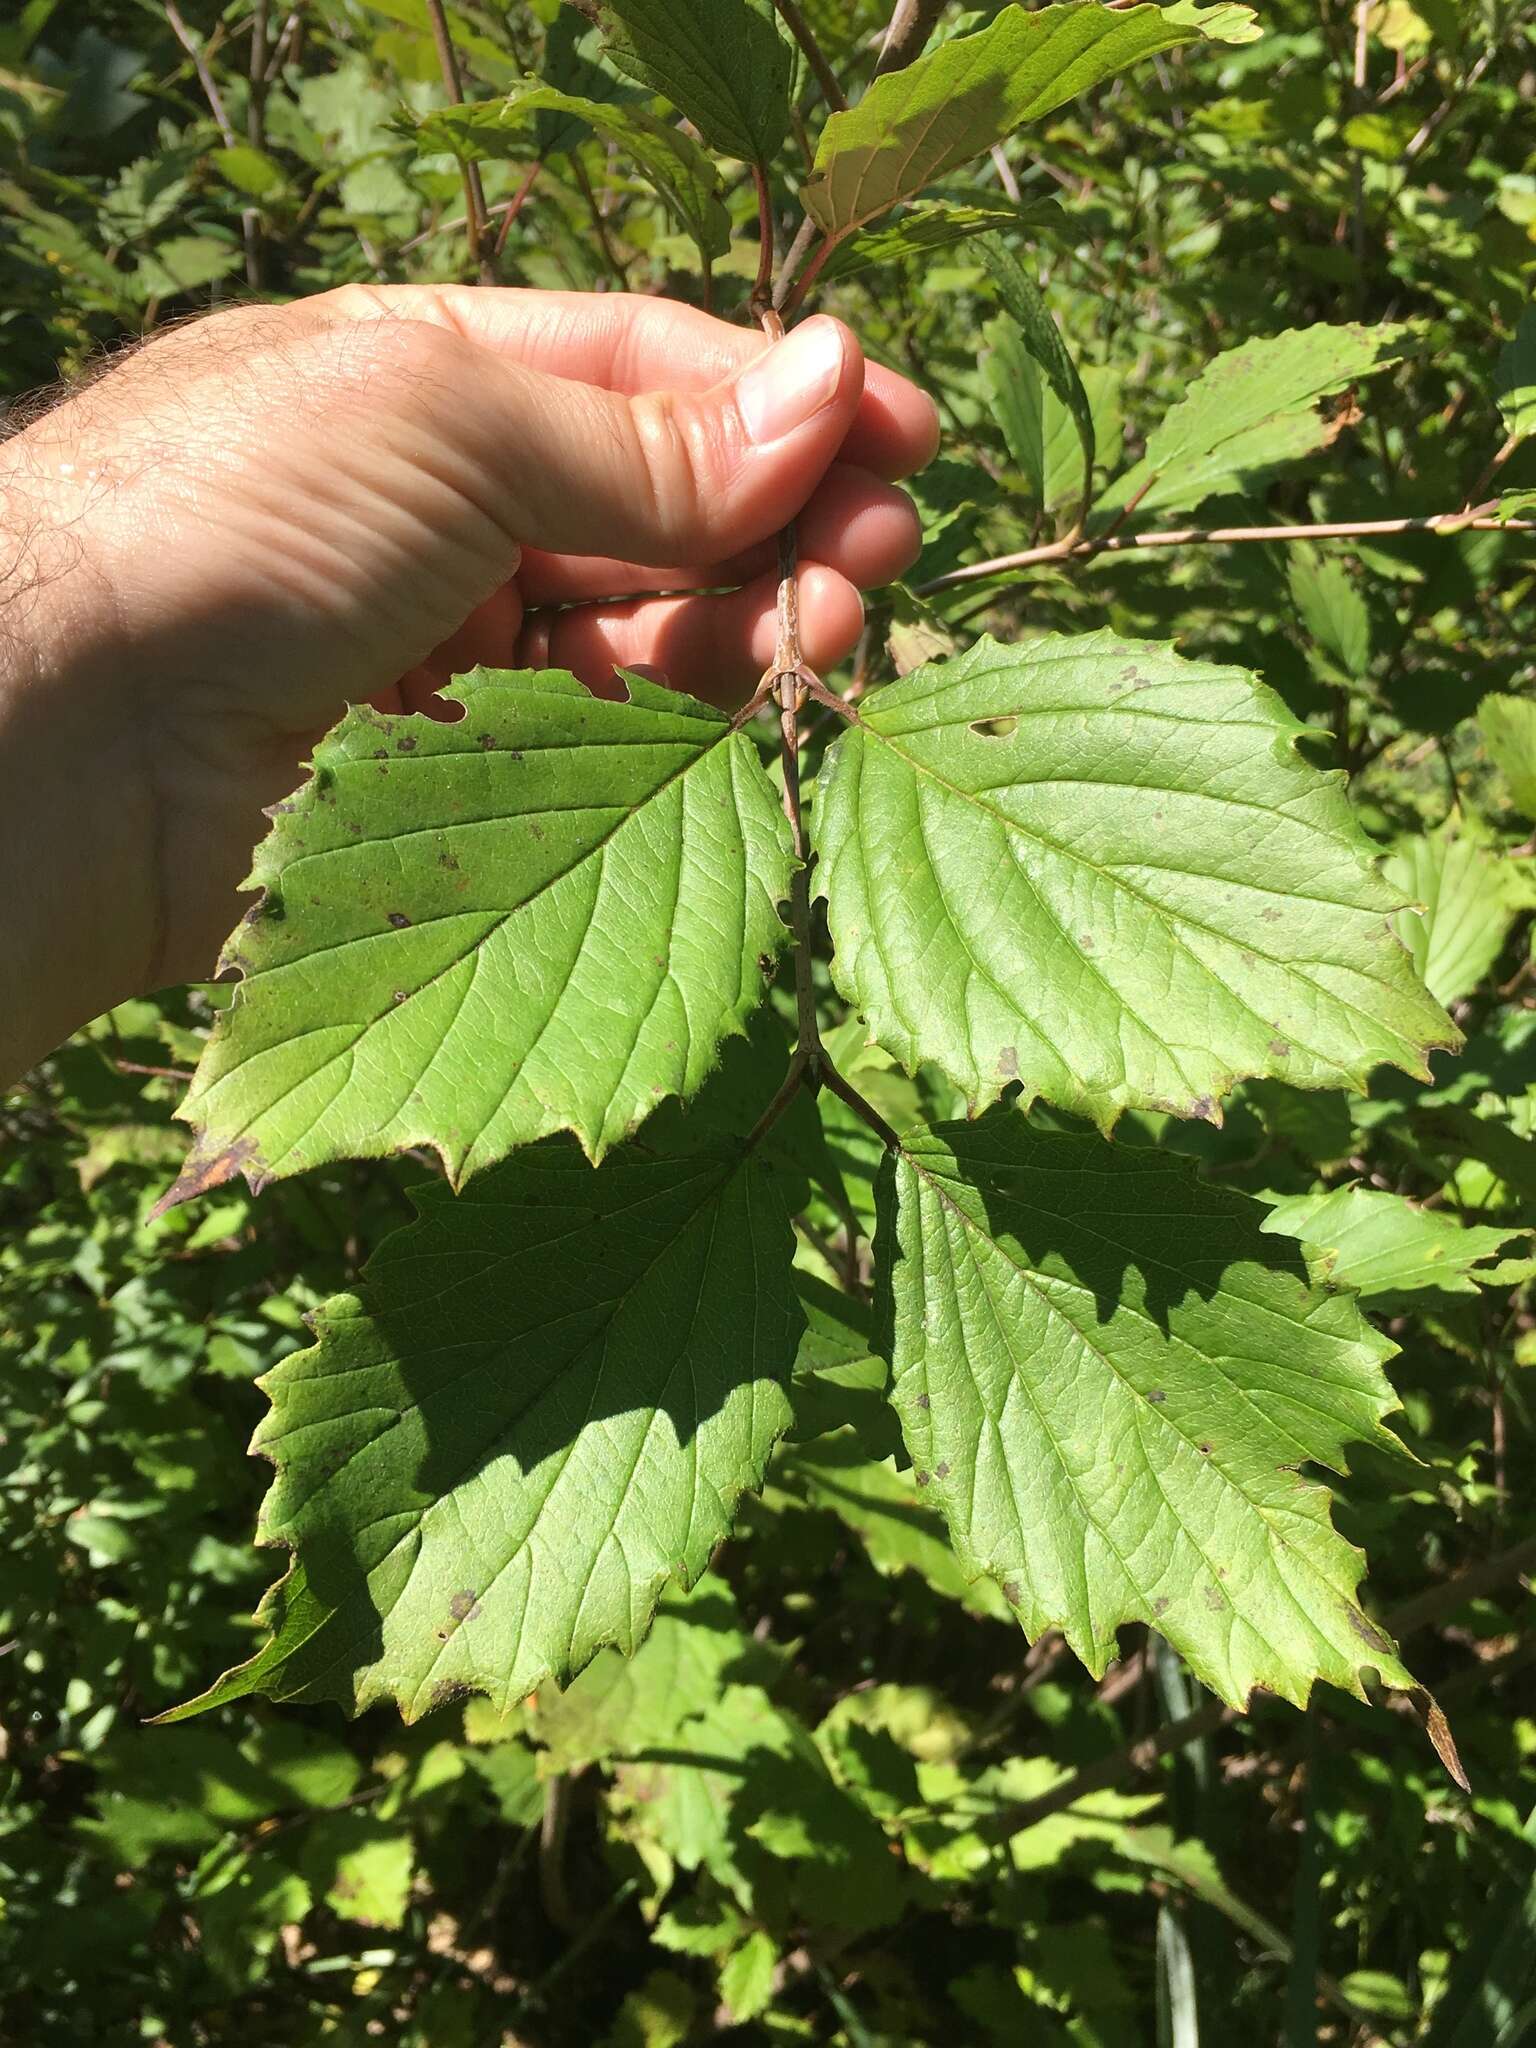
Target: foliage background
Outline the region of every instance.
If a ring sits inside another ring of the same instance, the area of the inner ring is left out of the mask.
[[[1404,1350],[1392,1367],[1416,1464],[1362,1457],[1338,1519],[1370,1551],[1376,1611],[1409,1610],[1408,1652],[1450,1715],[1474,1791],[1449,1785],[1412,1718],[1320,1693],[1305,1716],[1267,1703],[1026,1827],[1016,1809],[1199,1705],[1177,1659],[1135,1630],[1097,1688],[1048,1636],[1030,1651],[981,1590],[967,1593],[930,1514],[858,1403],[878,1381],[839,1309],[771,1483],[697,1595],[673,1601],[632,1667],[606,1657],[566,1695],[498,1721],[471,1702],[404,1731],[393,1717],[240,1705],[181,1729],[143,1725],[252,1647],[249,1616],[272,1565],[249,1541],[265,1473],[242,1450],[265,1405],[252,1383],[399,1221],[420,1164],[355,1167],[145,1220],[185,1146],[169,1115],[219,996],[205,989],[115,1011],[8,1095],[0,1115],[0,1783],[0,2032],[19,2043],[556,2043],[1054,2041],[1517,2042],[1534,2029],[1533,1614],[1518,1570],[1446,1595],[1458,1572],[1531,1543],[1533,1322],[1523,1287],[1397,1288],[1372,1303]],[[1278,0],[1260,43],[1162,57],[1009,146],[1025,197],[1054,193],[1062,214],[1038,247],[1052,309],[1084,373],[1103,450],[1130,453],[1213,354],[1246,338],[1340,317],[1419,322],[1406,363],[1360,392],[1363,418],[1245,515],[1294,522],[1441,513],[1474,494],[1499,443],[1493,363],[1527,306],[1536,269],[1536,41],[1529,7],[1444,0]],[[1532,551],[1520,535],[1471,533],[1329,548],[1201,547],[1041,574],[947,607],[1006,633],[1107,623],[1259,669],[1299,714],[1334,731],[1368,827],[1410,865],[1469,1054],[1428,1089],[1388,1076],[1363,1101],[1250,1085],[1220,1130],[1141,1119],[1141,1136],[1191,1150],[1230,1185],[1296,1195],[1359,1181],[1507,1231],[1532,1223],[1536,1056],[1528,966],[1534,771],[1478,710],[1489,691],[1529,696]],[[252,88],[253,8],[29,0],[0,31],[0,383],[17,395],[210,301],[466,273],[458,167],[418,153],[401,118],[444,103],[422,0],[262,9]],[[919,578],[1055,531],[1049,448],[1032,492],[1006,437],[988,273],[963,247],[828,285],[821,298],[941,397],[949,447],[919,486],[930,538]],[[701,293],[696,255],[630,168],[595,141],[549,152],[496,259],[505,282]],[[556,5],[454,15],[469,90],[484,95],[541,64]],[[843,75],[865,77],[884,5],[805,0]],[[755,264],[755,203],[745,183],[730,202],[741,238],[713,280],[719,310],[741,311]],[[532,157],[485,166],[493,208],[524,191]],[[873,1161],[854,1125],[841,1132],[855,1204]],[[888,614],[877,611],[863,661],[885,675]],[[798,120],[819,124],[816,85],[797,73]],[[1536,485],[1530,442],[1500,481]],[[866,1092],[905,1086],[869,1061]],[[894,637],[937,630],[898,611]]]

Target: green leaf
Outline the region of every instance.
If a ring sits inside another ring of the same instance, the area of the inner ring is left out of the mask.
[[[785,1387],[803,1322],[789,1283],[791,1228],[772,1174],[735,1144],[671,1156],[626,1147],[596,1175],[565,1142],[534,1147],[454,1197],[439,1185],[417,1190],[418,1219],[386,1241],[369,1266],[360,1296],[338,1296],[315,1317],[317,1343],[266,1376],[273,1409],[254,1442],[278,1469],[262,1513],[261,1540],[293,1548],[303,1581],[278,1604],[279,1640],[257,1659],[250,1683],[277,1699],[337,1698],[353,1710],[392,1697],[411,1720],[464,1689],[485,1691],[503,1710],[552,1677],[565,1681],[607,1643],[631,1651],[644,1635],[664,1586],[699,1576],[789,1418]],[[247,1689],[235,1672],[202,1705]]]
[[[1323,555],[1311,547],[1299,545],[1289,550],[1288,577],[1291,596],[1311,638],[1353,679],[1363,678],[1369,670],[1371,655],[1371,621],[1366,603],[1342,560],[1335,554]]]
[[[779,803],[750,739],[697,701],[633,677],[627,704],[593,698],[566,673],[477,671],[449,687],[467,714],[458,724],[354,710],[316,751],[314,777],[276,816],[250,881],[265,892],[224,955],[247,979],[216,1028],[181,1113],[199,1140],[174,1196],[201,1191],[243,1169],[254,1184],[325,1162],[431,1145],[457,1179],[542,1136],[571,1128],[595,1161],[632,1131],[667,1093],[691,1094],[713,1069],[721,1043],[757,1005],[785,933],[775,905],[787,891],[791,857]]]
[[[1104,513],[1134,505],[1138,515],[1156,511],[1191,510],[1211,496],[1244,490],[1274,468],[1329,446],[1349,419],[1348,407],[1327,419],[1318,409],[1321,401],[1402,360],[1403,326],[1321,325],[1251,341],[1214,359],[1149,435],[1144,457],[1116,480],[1101,497],[1099,508]]]
[[[1385,865],[1385,873],[1411,903],[1424,908],[1400,911],[1395,921],[1403,942],[1412,954],[1417,971],[1438,1002],[1450,1004],[1474,992],[1499,958],[1519,909],[1505,864],[1486,853],[1470,839],[1420,836],[1400,841]]]
[[[1086,502],[1085,490],[1091,489],[1091,472],[1085,468],[1082,440],[1071,415],[1012,322],[999,318],[988,323],[983,332],[982,374],[993,412],[1012,458],[1035,506],[1043,513],[1055,516],[1060,527],[1079,522]]]
[[[1246,42],[1260,33],[1249,8],[1237,6],[1115,9],[1095,3],[1037,8],[1006,7],[987,28],[943,42],[906,68],[876,80],[854,109],[831,116],[820,138],[813,172],[801,191],[806,210],[824,231],[840,237],[869,222],[1037,119],[1142,58],[1205,38]]]
[[[1338,776],[1314,770],[1296,749],[1303,727],[1252,676],[1102,632],[1079,638],[1045,637],[1009,649],[987,639],[945,665],[919,670],[870,698],[830,754],[818,786],[814,823],[839,987],[908,1070],[933,1060],[979,1109],[1017,1080],[1026,1106],[1039,1096],[1109,1127],[1128,1106],[1215,1119],[1217,1098],[1243,1076],[1271,1075],[1305,1086],[1357,1085],[1383,1059],[1421,1074],[1424,1048],[1460,1041],[1422,989],[1386,917],[1403,900],[1373,870]]]
[[[1501,352],[1494,369],[1494,387],[1507,436],[1514,440],[1522,440],[1536,433],[1536,304],[1526,308],[1511,340]]]
[[[708,148],[768,168],[788,133],[791,55],[771,19],[745,0],[602,0],[601,20],[613,64],[664,97],[695,126]]]
[[[721,1969],[720,1982],[721,1997],[734,2026],[743,2025],[765,2010],[772,2000],[778,1947],[766,1930],[758,1929],[749,1935],[743,1945],[727,1958]]]
[[[1297,1259],[1278,1269],[1255,1202],[1202,1182],[1188,1158],[1037,1131],[1021,1116],[998,1110],[978,1124],[949,1124],[909,1136],[882,1181],[881,1262],[897,1405],[915,1465],[947,1519],[962,1564],[996,1579],[1032,1639],[1054,1624],[1097,1676],[1115,1653],[1117,1627],[1135,1619],[1157,1628],[1220,1697],[1239,1704],[1259,1685],[1301,1704],[1318,1677],[1359,1695],[1362,1665],[1397,1686],[1411,1683],[1389,1644],[1355,1602],[1362,1560],[1331,1528],[1326,1491],[1300,1474],[1307,1463],[1344,1471],[1349,1443],[1398,1449],[1380,1419],[1396,1405],[1380,1366],[1392,1348],[1367,1328],[1353,1302],[1317,1287]]]
[[[976,236],[985,236],[1002,229],[1031,229],[1061,221],[1061,208],[1052,200],[1031,201],[1022,206],[981,194],[967,203],[936,199],[916,203],[893,222],[860,233],[842,245],[822,271],[822,281],[829,283],[874,269],[924,256]]]
[[[1096,445],[1092,411],[1078,371],[1032,277],[1011,250],[997,237],[988,237],[978,248],[1000,300],[1016,328],[1019,344],[1046,377],[1055,396],[1070,418],[1081,446],[1082,474],[1079,517],[1084,516],[1091,502]],[[1003,375],[993,381],[994,395],[1001,404],[1004,394],[998,387],[1012,381],[1022,388],[1017,361],[1010,364],[1006,351],[993,360]],[[1045,491],[1044,434],[1038,436],[1041,446],[1039,469],[1041,502],[1049,509],[1051,502]],[[1024,460],[1010,435],[1010,446],[1017,459]]]
[[[1447,1293],[1476,1294],[1480,1282],[1490,1276],[1472,1270],[1483,1260],[1494,1257],[1520,1231],[1462,1224],[1454,1214],[1425,1210],[1390,1191],[1351,1186],[1279,1200],[1262,1226],[1265,1232],[1302,1240],[1318,1255],[1329,1278],[1366,1297],[1432,1288]]]
[[[1504,774],[1514,804],[1525,817],[1536,820],[1536,701],[1493,692],[1480,699],[1476,715],[1489,755]]]
[[[615,102],[602,102],[531,82],[514,90],[503,100],[446,108],[429,115],[417,128],[418,141],[423,150],[448,149],[465,158],[494,158],[512,153],[507,144],[539,115],[564,114],[580,120],[634,161],[697,244],[706,266],[730,247],[730,221],[719,195],[719,177],[709,157],[690,137],[642,108]]]

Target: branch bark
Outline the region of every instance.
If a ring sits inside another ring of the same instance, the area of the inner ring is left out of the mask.
[[[958,568],[916,587],[916,595],[926,596],[949,587],[1010,574],[1046,563],[1087,559],[1104,554],[1182,546],[1277,542],[1425,533],[1446,537],[1468,530],[1536,531],[1536,521],[1514,519],[1502,521],[1492,515],[1496,499],[1467,511],[1452,511],[1425,517],[1320,524],[1164,530],[1131,535],[1111,533],[1095,538],[1073,537]]]
[[[466,159],[461,164],[466,206],[466,221],[470,248],[482,284],[494,284],[494,270],[486,243],[487,211],[480,171],[475,161]],[[457,56],[442,0],[425,0],[444,87],[453,105],[462,104],[464,96]]]
[[[828,105],[836,112],[847,111],[848,102],[840,84],[797,0],[773,0],[778,12],[806,58]]]
[[[943,10],[946,0],[899,0],[886,31],[875,73],[879,77],[906,67],[921,54]]]

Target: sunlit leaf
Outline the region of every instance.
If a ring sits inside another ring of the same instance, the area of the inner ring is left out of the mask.
[[[946,1516],[962,1564],[997,1581],[1031,1638],[1056,1625],[1096,1675],[1115,1653],[1117,1627],[1138,1619],[1159,1630],[1219,1696],[1238,1703],[1259,1685],[1300,1703],[1317,1677],[1359,1694],[1361,1667],[1375,1667],[1390,1684],[1410,1683],[1390,1644],[1357,1607],[1361,1559],[1331,1528],[1327,1493],[1299,1469],[1312,1464],[1343,1472],[1350,1443],[1394,1444],[1380,1420],[1396,1404],[1380,1367],[1391,1348],[1369,1331],[1351,1300],[1325,1293],[1294,1258],[1286,1269],[1260,1231],[1264,1211],[1248,1198],[1204,1183],[1183,1157],[1037,1131],[1019,1115],[1000,1109],[983,1120],[910,1133],[886,1170],[881,1236],[896,1401],[919,1480]]]
[[[1520,908],[1505,865],[1467,838],[1423,837],[1401,840],[1386,865],[1386,873],[1412,904],[1424,907],[1401,912],[1394,921],[1426,985],[1441,1004],[1457,1001],[1477,988],[1497,960]]]
[[[1102,493],[1099,510],[1106,513],[1134,506],[1138,513],[1193,509],[1209,497],[1242,490],[1277,467],[1329,446],[1352,416],[1346,405],[1325,416],[1319,406],[1360,380],[1401,361],[1406,328],[1320,325],[1250,341],[1215,358],[1148,436],[1144,457]]]
[[[1141,1106],[1208,1118],[1237,1077],[1270,1074],[1306,1086],[1356,1085],[1381,1060],[1421,1072],[1424,1048],[1457,1041],[1454,1030],[1420,986],[1387,917],[1404,900],[1375,873],[1338,777],[1313,769],[1296,749],[1302,727],[1246,672],[1185,660],[1167,648],[1099,634],[1002,646],[987,639],[944,665],[919,670],[871,698],[831,752],[819,785],[814,824],[839,986],[904,1065],[935,1061],[979,1109],[1011,1085],[1111,1126],[1123,1108]]]
[[[979,32],[945,41],[904,69],[876,80],[857,105],[827,121],[802,197],[808,212],[827,233],[844,235],[918,193],[1013,133],[1141,59],[1209,36],[1221,41],[1249,41],[1260,32],[1250,9],[1241,6],[1112,8],[1095,3],[1026,9],[1009,6]]]
[[[518,139],[540,115],[567,115],[583,123],[634,161],[696,242],[705,265],[726,252],[730,241],[730,220],[720,199],[718,173],[704,150],[686,134],[641,107],[565,93],[546,85],[534,83],[515,89],[505,99],[446,108],[427,117],[417,131],[422,149],[449,149],[466,158],[493,158],[524,153]]]
[[[254,1180],[283,1177],[324,1161],[431,1145],[459,1178],[542,1136],[569,1127],[595,1159],[629,1134],[666,1094],[692,1094],[759,999],[785,934],[775,905],[787,891],[791,857],[779,803],[750,739],[705,705],[636,677],[628,702],[599,701],[563,672],[479,672],[450,686],[467,711],[458,724],[355,710],[316,751],[314,777],[278,813],[251,880],[264,891],[225,955],[247,978],[214,1034],[182,1111],[199,1137],[178,1191],[195,1193],[241,1170]]]
[[[1262,1226],[1266,1232],[1302,1240],[1321,1257],[1327,1276],[1364,1297],[1430,1288],[1452,1293],[1475,1294],[1484,1275],[1475,1270],[1521,1232],[1463,1223],[1452,1213],[1426,1210],[1388,1190],[1350,1186],[1277,1202]]]

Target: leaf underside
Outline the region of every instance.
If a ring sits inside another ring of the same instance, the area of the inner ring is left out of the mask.
[[[1302,1704],[1317,1677],[1359,1694],[1363,1666],[1397,1687],[1413,1683],[1355,1598],[1363,1561],[1330,1525],[1327,1493],[1298,1469],[1311,1461],[1343,1472],[1351,1441],[1398,1449],[1380,1419],[1397,1404],[1379,1366],[1392,1347],[1369,1330],[1352,1301],[1316,1286],[1298,1254],[1280,1267],[1256,1202],[1202,1183],[1189,1159],[1034,1130],[1024,1117],[1000,1109],[979,1123],[944,1125],[910,1138],[884,1171],[880,1228],[894,1397],[925,1498],[942,1508],[962,1564],[997,1581],[1031,1639],[1055,1625],[1097,1676],[1115,1653],[1115,1629],[1138,1619],[1162,1632],[1206,1685],[1236,1705],[1257,1685]]]
[[[267,1603],[275,1641],[193,1706],[194,1710],[257,1688],[278,1699],[337,1699],[352,1710],[393,1698],[409,1721],[464,1690],[484,1691],[504,1710],[550,1678],[564,1682],[606,1644],[630,1653],[644,1636],[664,1586],[697,1580],[791,1416],[786,1388],[804,1321],[791,1284],[792,1231],[779,1186],[766,1165],[714,1140],[676,1157],[625,1147],[596,1175],[566,1140],[542,1143],[481,1177],[458,1197],[435,1185],[416,1191],[419,1217],[380,1247],[358,1296],[338,1296],[316,1318],[317,1343],[266,1375],[273,1410],[252,1441],[278,1468],[262,1513],[261,1540],[293,1549],[296,1568]]]
[[[1382,1060],[1422,1074],[1425,1048],[1460,1042],[1454,1028],[1421,986],[1388,918],[1403,900],[1374,872],[1337,775],[1314,770],[1296,750],[1301,728],[1276,697],[1244,671],[1185,660],[1164,646],[1126,642],[1104,632],[1003,647],[987,639],[944,665],[918,670],[872,697],[830,754],[819,783],[814,826],[840,990],[862,1010],[876,1038],[908,1067],[937,1063],[978,1111],[1017,1081],[1026,1105],[1040,1097],[1109,1128],[1131,1106],[1217,1120],[1217,1099],[1243,1076],[1275,1076],[1306,1087],[1356,1086]]]
[[[177,1194],[195,1193],[242,1169],[255,1183],[335,1160],[431,1146],[457,1180],[546,1135],[570,1128],[595,1160],[631,1133],[665,1095],[693,1093],[760,998],[786,934],[776,906],[788,890],[792,859],[781,809],[750,740],[707,706],[635,677],[626,703],[596,699],[563,672],[476,672],[450,687],[467,712],[459,724],[355,710],[316,751],[314,778],[278,813],[251,880],[265,892],[225,954],[247,977],[213,1035],[181,1112],[199,1138]]]
[[[987,28],[943,43],[908,67],[877,80],[853,109],[833,115],[822,132],[813,172],[801,191],[806,210],[824,231],[841,236],[868,222],[1002,141],[1028,120],[1037,119],[1141,59],[1212,35],[1223,40],[1246,40],[1258,33],[1250,9],[1137,6],[1123,10],[1097,5],[1066,5],[1027,10],[1009,5]]]

